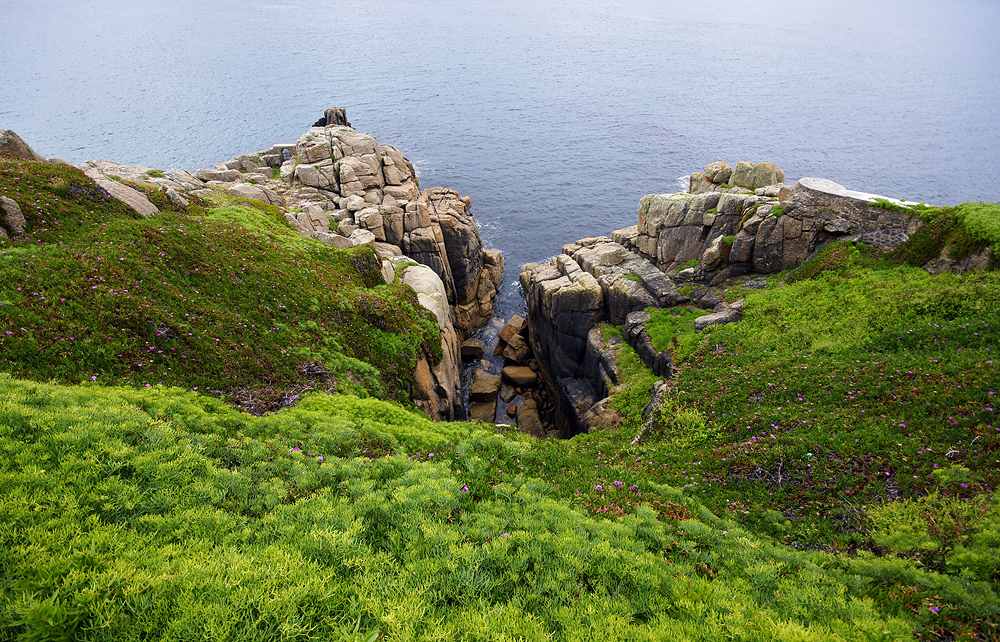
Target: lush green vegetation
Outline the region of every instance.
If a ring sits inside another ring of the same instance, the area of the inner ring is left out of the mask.
[[[349,639],[434,640],[726,640],[993,639],[1000,624],[1000,427],[997,423],[1000,273],[930,276],[914,266],[918,255],[965,237],[996,244],[988,206],[963,206],[929,215],[925,230],[889,257],[854,244],[832,244],[804,267],[770,279],[767,290],[731,289],[725,298],[746,297],[743,322],[693,334],[694,310],[655,311],[649,328],[655,345],[673,349],[680,369],[657,412],[643,418],[655,378],[627,345],[618,353],[623,385],[610,402],[625,418],[620,428],[564,440],[534,440],[507,428],[431,422],[406,406],[405,387],[414,359],[435,344],[436,326],[402,285],[384,285],[369,251],[335,251],[293,234],[273,207],[223,198],[140,221],[69,167],[3,161],[0,186],[28,214],[30,234],[0,245],[0,320],[7,324],[0,341],[0,561],[0,640],[338,640]],[[205,391],[239,402],[242,394],[301,393],[300,403],[260,417],[241,412]],[[308,386],[394,398],[397,402],[305,391]],[[946,235],[932,224],[948,218]]]
[[[674,358],[680,361],[686,358],[698,344],[700,338],[695,334],[694,321],[709,312],[692,307],[687,308],[679,306],[672,308],[649,309],[650,318],[646,325],[654,349],[659,352],[669,348]]]
[[[19,203],[28,221],[28,234],[0,246],[0,368],[17,376],[70,383],[86,380],[128,385],[179,385],[244,400],[261,410],[276,406],[290,395],[315,386],[359,394],[394,395],[403,402],[416,358],[441,351],[434,316],[420,307],[409,287],[383,283],[378,259],[369,247],[340,251],[302,237],[289,227],[277,208],[255,201],[203,203],[181,211],[141,220],[116,201],[106,199],[82,173],[66,166],[12,161],[0,163],[0,189]]]
[[[910,627],[905,616],[882,613],[867,596],[863,572],[822,553],[801,553],[769,542],[712,516],[684,493],[646,480],[637,492],[609,484],[609,493],[643,494],[650,502],[617,519],[595,518],[563,501],[543,475],[525,473],[522,468],[543,464],[526,438],[493,434],[460,425],[437,425],[381,401],[311,394],[297,407],[263,417],[246,416],[196,393],[174,389],[69,388],[5,379],[0,422],[0,565],[5,579],[0,612],[4,637],[23,639],[335,639],[343,628],[383,632],[388,639],[639,639],[724,639],[737,630],[743,639],[810,639],[905,638]],[[918,578],[935,583],[936,576],[916,571]],[[508,470],[501,461],[524,462]]]

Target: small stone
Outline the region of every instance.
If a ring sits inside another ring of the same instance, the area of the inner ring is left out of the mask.
[[[517,391],[511,386],[508,385],[501,388],[499,395],[500,399],[505,403],[510,403],[517,395]]]

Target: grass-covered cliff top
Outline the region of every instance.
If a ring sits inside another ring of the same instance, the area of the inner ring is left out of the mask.
[[[333,250],[298,237],[263,204],[206,203],[141,221],[99,196],[85,177],[67,167],[0,162],[0,187],[28,214],[31,237],[1,244],[4,373],[0,379],[0,640],[45,640],[389,640],[794,640],[993,639],[1000,621],[999,426],[996,421],[999,275],[995,272],[931,277],[904,258],[920,239],[890,258],[847,244],[835,244],[793,274],[776,275],[764,291],[747,291],[744,322],[692,334],[662,315],[652,329],[656,345],[674,345],[683,362],[673,390],[648,429],[640,416],[655,378],[626,346],[620,356],[626,383],[613,402],[626,418],[620,429],[543,442],[487,425],[433,423],[393,401],[311,392],[280,412],[254,417],[203,393],[282,395],[312,386],[392,398],[436,328],[402,287],[382,285],[368,252]]]
[[[26,234],[0,245],[0,371],[35,380],[78,383],[82,380],[135,386],[174,385],[220,394],[264,410],[306,388],[317,387],[405,399],[416,358],[440,345],[433,317],[419,306],[412,291],[399,284],[384,285],[378,259],[368,246],[340,251],[305,238],[290,228],[276,207],[258,202],[221,197],[173,212],[161,196],[162,214],[144,220],[120,203],[105,197],[83,173],[65,165],[0,160],[0,193],[17,201],[27,221]]]

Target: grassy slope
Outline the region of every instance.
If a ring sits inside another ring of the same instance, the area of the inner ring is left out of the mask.
[[[656,428],[631,447],[653,377],[625,347],[621,357],[631,385],[615,401],[628,418],[623,429],[560,441],[536,441],[459,424],[434,424],[385,401],[313,394],[280,413],[254,418],[190,390],[193,382],[224,392],[232,374],[247,373],[245,386],[276,387],[260,370],[191,368],[148,335],[94,334],[92,320],[112,309],[107,328],[135,315],[139,330],[165,322],[175,338],[189,331],[190,353],[251,367],[266,352],[280,366],[322,357],[341,381],[378,364],[363,382],[373,393],[393,382],[392,359],[408,360],[422,339],[402,329],[391,336],[408,348],[387,352],[372,328],[351,326],[361,340],[338,340],[329,308],[353,320],[385,302],[363,255],[343,254],[300,241],[269,219],[265,208],[203,209],[137,222],[103,201],[83,212],[88,182],[70,170],[35,167],[26,180],[19,164],[0,165],[4,190],[20,189],[22,209],[38,198],[32,237],[0,248],[18,252],[5,269],[3,314],[39,319],[34,345],[18,337],[21,352],[4,358],[17,376],[126,383],[133,387],[63,387],[0,377],[0,639],[339,639],[341,626],[383,631],[387,639],[899,639],[969,633],[992,635],[998,619],[996,472],[994,335],[977,326],[994,323],[997,274],[932,279],[918,271],[878,264],[850,248],[835,248],[797,283],[749,295],[744,323],[677,338],[684,354],[692,354]],[[96,356],[109,340],[140,354],[171,354],[167,373],[189,390],[142,385],[132,360]],[[86,340],[79,349],[45,329],[60,324]],[[236,324],[294,330],[229,337]],[[17,291],[9,281],[30,273],[45,288]],[[242,346],[251,336],[270,348],[252,355]],[[422,329],[421,320],[407,311],[399,325]],[[56,348],[70,352],[54,367],[46,361]],[[64,290],[87,303],[63,307]],[[296,278],[306,295],[276,283]],[[293,364],[282,386],[296,383]]]
[[[210,391],[267,408],[291,393],[314,386],[406,399],[406,389],[416,358],[437,344],[437,326],[409,289],[397,284],[383,286],[378,260],[368,247],[342,251],[305,239],[289,228],[277,209],[261,203],[193,206],[187,210],[137,220],[119,203],[103,198],[81,172],[64,166],[0,161],[0,189],[19,203],[28,220],[28,235],[0,246],[0,368],[17,376],[71,383],[86,380],[140,386],[162,383]]]
[[[909,626],[903,617],[882,615],[867,597],[864,575],[830,568],[826,556],[778,547],[720,521],[678,491],[645,483],[644,490],[676,508],[666,521],[651,507],[614,521],[591,517],[557,500],[544,480],[501,468],[499,461],[531,458],[531,443],[522,436],[500,436],[460,424],[434,424],[381,401],[310,394],[298,407],[262,417],[247,416],[188,390],[50,386],[4,378],[0,421],[0,563],[6,587],[0,598],[0,621],[11,623],[0,635],[28,639],[328,639],[350,624],[386,632],[388,639],[605,639],[613,634],[635,640],[760,638],[857,639],[857,635],[906,638]]]

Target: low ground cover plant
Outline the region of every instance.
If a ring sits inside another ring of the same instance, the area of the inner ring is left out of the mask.
[[[620,428],[561,440],[534,440],[508,428],[468,423],[432,423],[410,407],[404,391],[415,357],[434,354],[437,326],[404,286],[383,284],[371,252],[333,250],[293,234],[273,208],[220,197],[143,221],[105,197],[78,171],[55,165],[0,160],[0,187],[26,211],[30,232],[0,246],[0,359],[0,640],[329,640],[354,639],[419,640],[724,640],[992,639],[1000,622],[998,594],[1000,427],[997,423],[1000,276],[995,272],[931,277],[912,263],[960,237],[995,244],[987,206],[927,215],[926,231],[889,257],[852,244],[833,244],[796,271],[771,278],[767,290],[744,288],[725,295],[746,299],[743,322],[693,333],[694,311],[656,311],[650,333],[659,349],[672,349],[678,369],[657,410],[644,413],[656,378],[626,344],[619,349],[622,384],[610,402],[624,417]],[[255,416],[232,406],[249,396],[278,398],[277,412]]]
[[[194,205],[185,212],[168,212],[143,220],[116,201],[106,197],[79,171],[66,166],[9,161],[0,163],[0,187],[20,204],[28,222],[27,233],[0,246],[0,368],[17,376],[73,383],[88,380],[127,385],[179,385],[227,396],[267,410],[305,388],[317,387],[405,399],[416,359],[441,357],[437,326],[431,314],[419,306],[412,291],[398,283],[384,285],[377,256],[367,246],[340,251],[305,238],[290,228],[275,207],[257,202]]]

